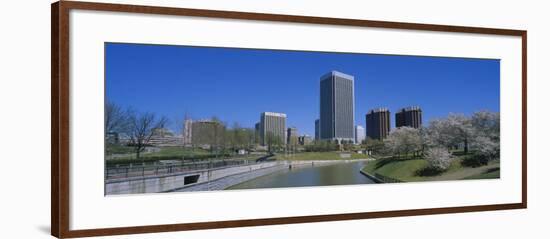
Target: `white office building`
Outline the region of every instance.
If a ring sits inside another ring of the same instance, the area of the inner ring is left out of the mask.
[[[355,128],[355,143],[357,144],[361,144],[365,138],[366,133],[365,132],[365,128],[360,125],[357,125]]]
[[[260,141],[261,145],[266,146],[269,144],[277,144],[282,145],[286,144],[286,118],[287,118],[286,114],[282,113],[266,112],[261,113],[259,129],[260,137]]]

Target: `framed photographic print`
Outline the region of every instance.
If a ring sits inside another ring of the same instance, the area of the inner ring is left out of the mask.
[[[517,30],[285,15],[67,1],[52,3],[52,235],[64,238],[343,220],[527,208],[527,108],[526,31]]]

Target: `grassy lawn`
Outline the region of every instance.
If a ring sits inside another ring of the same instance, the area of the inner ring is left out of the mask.
[[[114,154],[123,154],[134,153],[134,149],[133,148],[121,145],[114,144],[110,144],[105,146],[107,147],[109,153]]]
[[[113,158],[108,158],[107,163],[110,164],[123,164],[136,163],[143,162],[150,163],[161,160],[173,160],[190,159],[203,160],[216,157],[207,150],[199,149],[195,149],[179,147],[159,147],[158,151],[150,152],[142,152],[139,159],[136,159],[136,154],[132,151],[126,151],[125,153]],[[254,155],[249,156],[247,155],[238,156],[236,155],[231,157],[243,159],[255,159],[260,156]],[[126,147],[125,146],[126,150],[130,149],[134,150],[130,147]],[[123,152],[123,151],[119,149],[119,152]],[[219,156],[220,158],[223,156]]]
[[[464,156],[459,156],[453,160],[450,167],[444,172],[437,174],[432,173],[426,169],[428,165],[425,159],[419,158],[407,158],[395,159],[391,158],[385,159],[379,159],[368,163],[362,170],[373,175],[376,173],[388,177],[408,182],[421,181],[434,181],[447,180],[470,179],[499,178],[500,174],[499,168],[500,166],[498,162],[492,162],[487,165],[476,167],[471,167],[463,166],[461,162]]]
[[[206,155],[210,154],[207,150],[197,149],[193,150],[188,148],[178,147],[162,147],[158,152],[144,153],[143,156],[156,157],[179,157],[179,158],[187,156],[187,157],[191,156],[200,155]]]
[[[489,179],[500,178],[500,170],[499,168],[495,168],[493,169],[489,169],[484,172],[480,174],[466,177],[465,179]]]
[[[209,153],[208,151],[200,149],[194,149],[179,147],[160,147],[158,151],[152,152],[141,152],[140,157],[148,158],[157,157],[174,157],[179,158],[187,156],[204,155],[208,155]],[[120,154],[126,154],[121,157],[116,157],[119,159],[133,159],[137,156],[135,154],[135,150],[133,147],[121,146],[115,146],[113,152]]]
[[[328,160],[351,159],[364,159],[368,158],[368,156],[364,154],[351,153],[333,152],[302,152],[298,153],[286,156],[283,154],[278,154],[274,156],[275,159],[280,160]],[[350,154],[350,158],[342,158],[340,154]]]

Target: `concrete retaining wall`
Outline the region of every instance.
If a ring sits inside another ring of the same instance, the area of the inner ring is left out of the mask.
[[[191,185],[210,181],[231,175],[237,174],[279,165],[282,162],[266,162],[264,163],[253,164],[241,166],[232,166],[208,170],[193,171],[163,176],[153,176],[136,179],[112,181],[107,183],[106,188],[106,195],[121,194],[152,193],[169,191]],[[185,178],[194,177],[198,175],[198,179],[196,182],[185,184]]]
[[[338,163],[345,163],[361,161],[365,161],[366,159],[353,159],[348,160],[317,160],[295,161],[279,161],[267,162],[238,166],[231,166],[207,170],[200,170],[161,176],[153,176],[134,179],[112,180],[106,184],[106,195],[125,194],[152,193],[174,191],[187,191],[186,188],[193,192],[193,187],[202,188],[199,185],[210,182],[230,176],[251,172],[257,170],[269,168],[274,168],[269,172],[290,167],[296,168],[305,167],[313,167],[330,165]],[[226,183],[219,184],[228,187],[235,183]],[[198,177],[196,181],[189,182],[192,177]],[[240,180],[228,180],[239,184]],[[187,177],[188,182],[185,182]],[[257,174],[260,176],[263,174]]]

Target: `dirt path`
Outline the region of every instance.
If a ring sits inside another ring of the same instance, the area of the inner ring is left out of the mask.
[[[463,179],[467,177],[483,174],[483,173],[489,171],[487,170],[495,169],[500,167],[500,164],[492,164],[488,165],[475,168],[468,168],[465,170],[461,170],[454,172],[442,175],[441,176],[431,177],[428,179],[429,181],[450,180]]]

